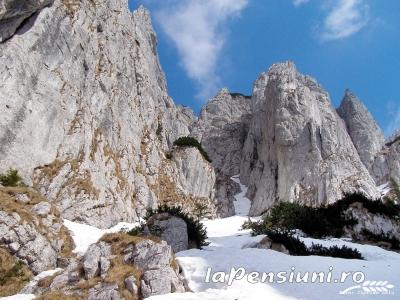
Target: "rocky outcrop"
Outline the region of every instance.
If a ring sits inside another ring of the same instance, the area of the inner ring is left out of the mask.
[[[234,193],[230,193],[231,187],[234,183],[229,179],[233,176],[239,174],[242,148],[247,133],[251,110],[250,105],[251,101],[249,97],[239,94],[232,94],[225,87],[202,108],[198,122],[196,122],[190,134],[200,141],[203,147],[211,159],[217,175],[217,182],[216,191],[218,202],[218,214],[223,217],[234,215],[233,198]]]
[[[180,147],[176,146],[167,154],[167,158],[162,163],[158,172],[158,180],[152,187],[160,203],[169,206],[181,206],[185,212],[191,215],[198,216],[199,210],[203,210],[206,217],[215,217],[216,213],[216,207],[215,186],[216,178],[213,166],[204,158],[197,148],[193,147]]]
[[[342,120],[331,105],[328,94],[311,78],[298,73],[293,63],[288,62],[274,65],[269,69],[268,74],[264,74],[257,80],[255,85],[256,95],[261,98],[254,100],[253,115],[248,135],[244,147],[241,168],[241,181],[249,187],[248,195],[252,202],[250,214],[257,215],[265,211],[278,201],[294,201],[312,205],[320,205],[334,202],[341,198],[345,192],[360,191],[373,198],[379,196],[374,181],[361,161]]]
[[[0,246],[6,248],[9,252],[22,261],[36,274],[49,269],[55,269],[57,265],[57,260],[61,257],[72,256],[72,252],[73,243],[68,231],[62,224],[58,211],[39,194],[31,188],[0,188]]]
[[[22,292],[40,294],[52,300],[56,292],[61,296],[70,295],[83,299],[142,299],[147,297],[175,292],[185,292],[185,288],[177,267],[171,247],[164,241],[155,241],[154,238],[148,239],[140,237],[132,237],[125,233],[119,233],[105,235],[100,241],[90,246],[86,253],[80,258],[73,260],[64,269],[49,277],[43,278]]]
[[[341,118],[345,121],[347,129],[353,143],[357,150],[361,160],[373,176],[373,164],[376,156],[383,148],[385,141],[384,135],[371,114],[365,106],[350,90],[346,90],[345,95],[340,106],[337,110]]]
[[[386,141],[385,145],[382,147],[381,151],[377,153],[372,166],[372,173],[376,179],[377,184],[384,184],[388,182],[391,184],[400,185],[400,134],[398,134]],[[396,188],[394,185],[392,188]]]
[[[195,120],[192,112],[186,108],[176,107],[167,93],[165,80],[157,56],[157,42],[148,11],[141,7],[132,13],[128,9],[127,0],[75,1],[55,0],[51,6],[38,10],[34,17],[21,24],[19,32],[0,45],[0,115],[0,173],[11,167],[19,170],[28,184],[32,184],[53,203],[58,207],[63,217],[75,221],[87,223],[103,228],[109,227],[121,221],[134,221],[150,207],[156,206],[160,201],[155,187],[160,180],[160,169],[170,148],[177,137],[189,134],[189,128]],[[29,1],[25,3],[40,3],[44,5],[44,1]]]
[[[361,240],[365,240],[364,231],[366,230],[378,236],[382,235],[387,237],[394,238],[400,241],[400,225],[398,220],[390,218],[387,216],[381,214],[368,212],[368,210],[362,207],[362,205],[350,207],[346,212],[347,215],[357,220],[357,224],[352,227],[351,234],[357,239]]]
[[[159,213],[161,214],[156,214],[149,218],[146,223],[147,229],[151,233],[155,234],[165,241],[171,246],[174,253],[181,251],[187,250],[189,244],[187,226],[186,222],[182,219],[171,215],[167,213]]]
[[[0,43],[3,42],[12,36],[21,26],[26,20],[44,7],[52,3],[53,0],[3,0],[0,4]]]

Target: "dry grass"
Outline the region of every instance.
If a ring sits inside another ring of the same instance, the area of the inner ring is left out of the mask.
[[[67,12],[70,16],[72,19],[79,8],[80,6],[80,1],[78,0],[62,0],[63,3],[65,7]]]
[[[36,300],[80,300],[83,298],[73,295],[66,295],[66,294],[62,292],[57,290],[58,291],[52,291],[44,294],[37,297]]]
[[[31,212],[32,206],[43,201],[47,202],[47,199],[42,196],[42,195],[33,189],[28,187],[7,187],[5,188],[0,188],[0,211],[3,211],[9,214],[17,213],[21,219],[21,223],[25,221],[26,222],[34,225],[38,231],[50,240],[55,239],[62,239],[64,242],[60,254],[63,257],[69,257],[73,256],[72,250],[74,249],[74,245],[73,240],[65,226],[62,226],[59,232],[55,235],[51,234],[46,226],[42,224],[41,218],[36,218],[35,215]],[[55,222],[61,223],[59,211],[52,205],[49,213],[53,215],[59,220],[55,220]],[[25,195],[31,200],[23,204],[16,199],[17,195]]]
[[[50,164],[35,168],[34,183],[34,187],[40,186],[41,182],[46,178],[50,181],[56,177],[64,167],[68,164],[70,165],[70,170],[66,176],[66,180],[61,188],[59,193],[64,189],[68,188],[74,191],[74,194],[71,194],[71,196],[78,196],[82,192],[97,199],[99,198],[99,190],[94,187],[91,176],[90,172],[86,170],[83,174],[80,174],[79,170],[82,163],[84,159],[84,153],[82,149],[76,158],[63,160],[56,159]],[[58,198],[59,194],[55,197]]]
[[[29,281],[32,276],[31,272],[26,265],[19,261],[6,250],[0,247],[0,297],[9,296],[15,294]]]

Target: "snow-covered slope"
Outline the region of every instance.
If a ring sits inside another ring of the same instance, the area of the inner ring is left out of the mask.
[[[251,237],[249,230],[241,230],[241,226],[248,218],[244,210],[248,212],[250,201],[245,197],[246,189],[235,175],[232,179],[240,184],[242,191],[236,197],[235,208],[238,215],[223,219],[209,220],[203,221],[207,228],[210,244],[202,250],[194,249],[177,253],[178,260],[188,281],[189,286],[194,293],[172,294],[152,297],[151,300],[205,300],[228,299],[248,300],[261,299],[366,299],[396,299],[397,290],[400,286],[400,255],[374,246],[356,244],[341,239],[319,240],[308,238],[301,238],[308,246],[313,242],[328,246],[335,245],[345,245],[358,249],[366,260],[345,259],[313,256],[292,256],[271,250],[249,248],[264,237],[263,236]],[[206,277],[209,266],[211,270],[211,275],[219,271],[230,272],[232,268],[244,267],[246,274],[253,272],[285,272],[290,273],[294,267],[295,279],[297,272],[322,272],[329,273],[331,266],[332,283],[267,283],[249,283],[246,276],[240,280],[236,280],[229,286],[226,279],[224,283],[218,283],[206,282]],[[357,292],[363,291],[361,287],[357,287],[352,290],[355,294],[349,295],[339,294],[348,288],[360,285],[353,282],[350,275],[344,283],[335,283],[333,279],[340,279],[343,271],[348,272],[362,272],[365,277],[366,287],[378,284],[389,286],[388,295],[378,294],[357,295]]]

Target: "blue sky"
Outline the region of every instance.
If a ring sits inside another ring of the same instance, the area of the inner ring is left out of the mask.
[[[391,134],[400,124],[400,1],[396,0],[129,0],[130,9],[134,9],[141,4],[151,10],[154,26],[158,36],[158,49],[161,63],[167,77],[169,93],[174,99],[176,103],[192,107],[197,114],[203,104],[222,87],[227,87],[233,92],[250,94],[254,80],[273,63],[288,60],[293,60],[300,72],[313,76],[328,91],[335,106],[339,105],[346,88],[350,89],[364,102],[386,134]]]

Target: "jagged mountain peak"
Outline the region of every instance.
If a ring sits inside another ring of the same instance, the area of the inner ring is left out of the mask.
[[[367,108],[351,90],[347,89],[340,106],[337,111],[341,118],[345,121],[347,130],[357,150],[364,165],[372,172],[371,168],[375,157],[379,151],[381,151],[385,141],[384,134]]]

